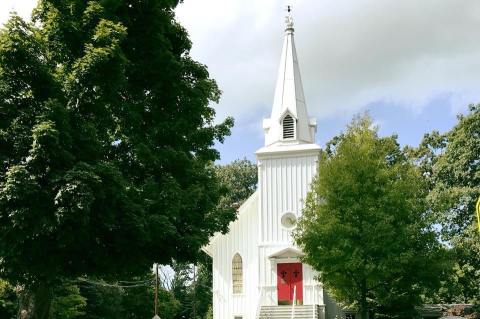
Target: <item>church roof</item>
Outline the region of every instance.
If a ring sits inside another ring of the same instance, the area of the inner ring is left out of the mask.
[[[299,66],[294,39],[294,31],[292,17],[288,16],[286,19],[286,26],[283,45],[280,62],[272,111],[271,118],[279,120],[287,113],[291,113],[297,120],[302,117],[307,118],[305,101]]]
[[[294,36],[294,26],[292,16],[289,14],[286,19],[284,38],[279,67],[271,115],[270,119],[265,119],[263,125],[265,132],[265,146],[285,142],[285,138],[282,134],[283,130],[283,120],[289,115],[294,119],[295,123],[294,127],[295,131],[294,138],[288,139],[288,143],[315,143],[315,137],[316,121],[308,117],[300,71],[295,45]]]
[[[271,259],[285,259],[296,258],[304,256],[304,253],[301,251],[295,248],[289,247],[287,247],[268,256]]]
[[[252,207],[254,210],[256,214],[256,208],[254,205],[258,200],[259,191],[257,189],[237,210],[237,219],[231,222],[229,228],[231,228],[234,223],[237,223],[242,216],[243,215],[252,210]],[[217,232],[214,236],[210,238],[210,240],[208,244],[202,247],[202,250],[211,256],[211,249],[212,245],[214,245],[216,241],[224,235],[220,232]]]
[[[259,159],[263,156],[269,156],[273,154],[278,156],[282,156],[287,155],[295,156],[296,153],[300,153],[304,154],[309,152],[309,151],[313,154],[318,154],[320,147],[316,144],[294,144],[286,145],[276,144],[260,148],[256,153]]]

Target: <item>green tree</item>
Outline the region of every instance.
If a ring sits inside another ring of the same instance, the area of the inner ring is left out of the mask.
[[[174,263],[173,267],[175,272],[175,275],[172,282],[172,292],[181,305],[181,310],[176,314],[176,318],[193,318],[193,306],[195,303],[195,314],[197,318],[204,318],[212,306],[212,266],[210,257],[201,252],[197,255],[195,283],[193,280],[193,264],[189,263]],[[255,164],[245,158],[241,160],[236,160],[228,164],[215,166],[215,173],[222,188],[224,193],[217,207],[217,211],[222,211],[231,214],[231,218],[236,218],[236,212],[239,206],[252,195],[256,188],[257,182],[257,168]],[[227,227],[222,231],[228,231]]]
[[[183,263],[175,263],[173,269],[175,272],[171,285],[171,292],[175,298],[181,305],[179,311],[175,314],[175,319],[189,318],[202,319],[206,316],[212,303],[212,284],[211,261],[210,257],[203,253],[201,253],[196,265]]]
[[[81,295],[78,286],[70,283],[63,283],[54,288],[54,297],[52,301],[52,305],[51,312],[52,318],[72,319],[81,317],[84,313],[86,303],[86,299]],[[3,280],[0,280],[0,318],[11,319],[16,318],[18,310],[19,297],[21,297],[23,293],[21,287],[14,288],[11,284]]]
[[[428,179],[430,192],[428,196],[429,205],[434,213],[437,221],[441,226],[442,239],[451,245],[450,251],[454,261],[452,269],[445,277],[441,289],[434,294],[433,301],[440,302],[480,303],[480,240],[475,214],[475,204],[480,195],[480,104],[470,105],[468,114],[458,116],[458,123],[449,131],[444,134],[435,131],[425,135],[419,147],[410,151],[410,156],[416,160],[424,175]]]
[[[123,291],[122,303],[125,315],[124,316],[125,319],[143,319],[152,317],[154,309],[154,285],[143,286],[136,287],[126,288]],[[157,309],[159,316],[163,319],[174,319],[177,314],[180,310],[181,305],[179,301],[176,300],[172,292],[167,290],[163,287],[159,285],[158,296],[158,304]],[[153,276],[150,274],[142,278],[146,279],[150,278],[153,283]]]
[[[18,302],[16,294],[14,287],[10,285],[7,281],[0,279],[0,318],[11,319],[15,318],[17,311],[17,306]]]
[[[194,303],[193,292],[193,265],[186,263],[180,263],[174,262],[172,266],[174,272],[174,276],[171,282],[171,291],[181,306],[179,312],[176,314],[175,319],[193,318],[193,308]]]
[[[81,281],[81,293],[87,300],[87,305],[81,319],[111,319],[122,318],[127,319],[148,318],[153,316],[154,308],[154,276],[151,272],[145,275],[131,278],[129,281],[123,281],[116,283],[108,283],[103,280],[86,279]],[[174,299],[173,294],[162,287],[159,287],[158,298],[158,312],[162,319],[173,319],[179,309],[180,303]]]
[[[226,165],[217,165],[215,168],[216,174],[221,184],[226,188],[226,192],[219,204],[228,207],[234,206],[236,209],[247,199],[251,196],[256,189],[258,181],[257,170],[257,165],[245,158],[241,160],[238,159]]]
[[[67,283],[57,286],[54,290],[54,297],[52,303],[52,319],[72,319],[79,318],[85,313],[86,299],[82,296],[81,296],[79,287],[73,284]]]
[[[41,0],[34,14],[34,23],[26,23],[16,16],[12,17],[0,34],[0,198],[0,275],[15,284],[24,284],[33,297],[32,317],[48,319],[54,288],[60,280],[86,274],[106,278],[118,278],[140,274],[155,261],[164,264],[172,260],[190,261],[214,233],[225,229],[232,218],[231,212],[216,209],[222,192],[211,164],[220,157],[214,146],[215,140],[222,142],[233,123],[231,119],[217,125],[213,123],[215,112],[209,103],[218,101],[220,92],[204,66],[192,60],[189,54],[191,46],[187,32],[175,21],[174,10],[179,1],[163,0],[140,1],[136,0]]]
[[[89,281],[83,281],[79,283],[81,294],[87,301],[84,314],[79,318],[84,319],[108,319],[123,318],[124,316],[123,301],[123,290],[119,287],[112,287],[107,285],[104,281],[100,280],[89,279]],[[152,313],[151,308],[150,309],[150,318]],[[97,284],[92,284],[91,282],[95,282]],[[149,305],[145,306],[149,308]]]
[[[415,305],[420,303],[421,287],[437,284],[442,263],[440,246],[432,229],[425,202],[426,192],[425,185],[419,172],[400,149],[395,137],[378,137],[378,128],[372,128],[372,122],[368,115],[354,119],[345,132],[328,143],[326,151],[322,153],[319,162],[318,175],[306,200],[306,205],[294,235],[296,241],[306,254],[304,260],[320,273],[320,279],[337,300],[346,306],[358,309],[363,319],[370,310],[391,317],[412,317]]]
[[[213,319],[213,309],[212,305],[209,305],[208,310],[204,318],[205,319]]]
[[[196,277],[195,283],[192,282],[193,276],[193,265],[178,265],[180,273],[175,277],[173,291],[177,299],[181,300],[183,312],[178,313],[177,318],[189,318],[193,317],[193,303],[195,303],[197,318],[204,318],[212,315],[212,265],[210,257],[203,253],[199,253],[196,265]],[[238,159],[228,164],[215,166],[215,172],[220,183],[224,188],[225,192],[218,205],[218,210],[230,212],[236,218],[236,211],[241,204],[251,196],[256,189],[258,180],[257,169],[256,164],[246,159]]]
[[[196,274],[196,280],[193,289],[195,290],[196,310],[197,317],[201,319],[205,317],[212,305],[213,296],[212,291],[212,285],[213,281],[212,272],[212,261],[210,257],[206,254],[202,253],[197,263]]]

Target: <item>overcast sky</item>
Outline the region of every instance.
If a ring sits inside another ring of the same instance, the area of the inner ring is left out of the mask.
[[[380,127],[382,134],[398,133],[401,144],[417,145],[424,133],[437,129],[444,132],[454,125],[456,113],[465,112],[468,103],[480,103],[480,0],[291,0],[295,25],[295,37],[308,111],[318,119],[317,141],[321,146],[344,128],[354,114],[368,110]],[[283,37],[284,9],[287,2],[282,0],[187,0],[177,8],[178,19],[189,31],[193,44],[192,56],[207,66],[223,92],[221,102],[216,107],[219,120],[229,115],[235,118],[236,124],[231,137],[220,147],[223,163],[242,157],[254,158],[253,153],[263,145],[262,118],[269,117]],[[36,0],[0,0],[0,22],[6,21],[10,9],[14,9],[21,15],[27,17]]]

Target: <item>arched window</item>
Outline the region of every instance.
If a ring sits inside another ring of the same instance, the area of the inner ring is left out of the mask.
[[[283,139],[290,139],[295,137],[295,125],[294,120],[291,115],[286,115],[284,119],[283,120]]]
[[[239,294],[243,292],[243,268],[242,257],[237,253],[233,256],[232,263],[232,275],[233,293],[235,294]]]

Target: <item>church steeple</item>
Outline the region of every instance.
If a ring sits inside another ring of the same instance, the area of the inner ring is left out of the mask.
[[[316,123],[315,119],[309,119],[308,117],[302,84],[294,39],[294,25],[289,6],[287,15],[285,19],[285,33],[278,74],[271,117],[264,120],[265,140],[265,145],[268,146],[277,143],[295,144],[311,143],[315,142]]]

